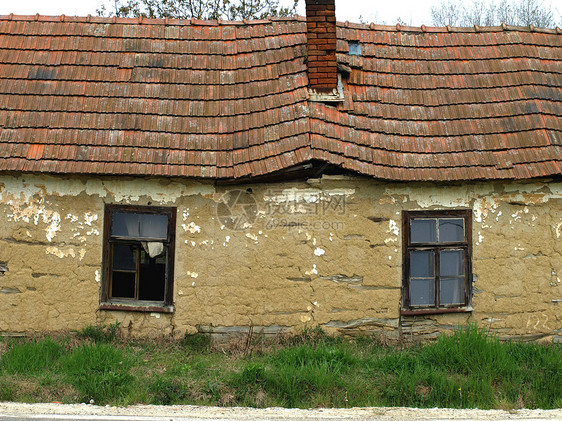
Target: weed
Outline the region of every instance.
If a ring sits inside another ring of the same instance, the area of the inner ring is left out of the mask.
[[[282,335],[272,339],[253,333],[224,347],[211,346],[209,335],[188,335],[181,341],[163,340],[132,340],[116,343],[118,328],[117,323],[107,328],[99,326],[86,328],[78,335],[45,337],[41,339],[3,339],[0,360],[0,400],[84,402],[92,400],[98,404],[123,404],[136,403],[311,407],[382,406],[513,408],[552,408],[562,406],[562,384],[556,381],[562,371],[562,347],[556,344],[546,345],[515,342],[503,342],[474,325],[459,329],[450,336],[442,336],[433,343],[393,347],[373,337],[346,338],[329,336],[318,329],[306,329],[294,337]]]
[[[248,385],[258,384],[259,382],[263,382],[265,379],[265,370],[264,366],[258,363],[251,363],[244,367],[240,377],[240,381]]]
[[[14,341],[6,352],[2,356],[0,360],[0,367],[4,372],[12,374],[31,374],[43,370],[51,365],[61,355],[62,349],[61,345],[48,337],[43,340],[26,342]]]
[[[92,399],[98,403],[103,403],[118,400],[125,397],[130,390],[133,378],[129,371],[129,362],[121,351],[107,344],[87,344],[75,349],[66,357],[62,363],[63,370],[67,373],[70,381],[80,393],[80,400],[87,403]]]
[[[211,338],[210,334],[200,333],[190,334],[186,332],[184,337],[181,342],[182,346],[188,350],[201,353],[209,350],[211,343]]]
[[[162,377],[156,377],[150,384],[148,390],[152,397],[152,404],[158,404],[165,405],[181,403],[188,395],[186,387],[176,378]]]
[[[9,401],[14,400],[15,396],[17,396],[14,392],[12,383],[10,381],[7,377],[3,376],[4,377],[0,377],[0,401]]]
[[[99,325],[89,325],[85,327],[78,332],[78,336],[84,338],[88,338],[94,341],[94,342],[107,343],[115,341],[120,335],[120,322],[116,321],[116,322],[107,326]]]
[[[211,396],[212,401],[219,403],[221,399],[222,384],[220,382],[216,381],[209,381],[207,382],[206,393]]]

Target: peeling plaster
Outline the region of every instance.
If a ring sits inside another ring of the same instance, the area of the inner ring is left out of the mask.
[[[305,189],[294,187],[266,193],[263,198],[264,202],[268,202],[278,204],[284,203],[286,207],[285,209],[289,214],[298,213],[306,214],[311,212],[310,205],[319,203],[327,200],[330,201],[334,196],[347,197],[355,194],[355,189],[351,188],[342,188],[320,189],[309,188]]]
[[[50,246],[46,248],[46,254],[53,255],[62,259],[62,258],[69,257],[75,258],[76,256],[75,250],[72,248],[68,248],[64,250],[59,249],[58,247]]]
[[[190,222],[188,225],[184,224],[181,225],[185,232],[189,231],[189,232],[193,234],[202,232],[201,231],[201,228],[193,222]]]
[[[215,190],[214,185],[194,182],[188,184],[174,181],[153,179],[119,179],[115,178],[99,179],[89,179],[78,177],[68,178],[53,176],[37,175],[11,176],[5,175],[0,190],[0,201],[8,206],[7,219],[16,222],[21,221],[38,225],[40,221],[45,224],[45,237],[48,242],[53,242],[57,234],[61,229],[61,219],[74,224],[78,223],[78,227],[72,229],[76,232],[72,235],[84,244],[87,240],[85,236],[99,236],[101,231],[93,225],[99,220],[99,215],[91,212],[84,213],[82,223],[79,216],[68,213],[65,217],[61,217],[60,213],[51,208],[57,204],[50,204],[45,200],[45,196],[66,197],[75,197],[85,193],[90,196],[111,197],[117,202],[128,202],[137,201],[142,197],[148,197],[151,201],[161,205],[176,202],[179,198],[191,195],[200,195],[205,196],[212,195]],[[186,228],[193,233],[200,232],[200,228],[194,224]],[[182,213],[185,220],[189,215],[188,209]],[[85,226],[92,227],[87,232],[82,232]]]
[[[95,195],[102,197],[112,196],[118,202],[126,202],[137,201],[145,195],[158,204],[173,203],[182,197],[195,195],[208,196],[215,194],[215,187],[210,183],[193,183],[187,184],[180,182],[165,180],[150,180],[134,178],[127,179],[119,178],[97,179],[65,178],[50,176],[25,175],[21,177],[15,177],[7,176],[3,177],[4,188],[0,190],[0,200],[7,200],[3,195],[7,193],[21,197],[23,201],[29,201],[34,195],[77,196],[83,192],[90,196]]]
[[[276,194],[268,196],[264,196],[264,201],[268,202],[269,201],[276,203],[281,203],[289,201],[294,202],[316,203],[320,200],[322,200],[324,195],[329,196],[350,196],[355,194],[355,189],[346,188],[324,189],[300,189],[295,187],[293,188],[284,189],[281,191],[275,191]]]
[[[250,233],[246,233],[245,236],[250,239],[257,242],[258,238],[255,234]]]
[[[403,196],[403,202],[408,200],[415,202],[422,208],[427,208],[435,206],[439,206],[448,208],[457,207],[464,207],[468,206],[469,200],[469,194],[465,186],[451,186],[447,189],[436,187],[424,189],[413,189],[410,187],[400,187],[391,187],[385,188],[385,195],[390,196]]]
[[[97,221],[98,219],[98,215],[96,214],[92,214],[88,212],[84,214],[84,224],[91,226],[93,222]]]
[[[78,225],[71,228],[71,230],[76,232],[73,233],[73,237],[78,239],[80,242],[84,243],[88,242],[85,236],[100,236],[100,231],[96,228],[92,226],[94,222],[98,221],[99,217],[98,214],[94,214],[87,211],[84,215],[83,222],[81,222],[79,216],[69,213],[64,217],[65,221],[71,221],[69,222]],[[86,231],[83,236],[81,231],[85,229],[87,225],[92,228]]]
[[[95,282],[98,283],[101,281],[100,273],[97,269],[95,272]]]
[[[60,215],[57,211],[53,212],[52,213],[51,221],[50,225],[46,228],[46,237],[49,242],[51,242],[54,237],[56,236],[56,232],[60,231],[60,224],[61,220]]]
[[[389,223],[389,230],[386,232],[390,232],[397,236],[399,235],[399,229],[397,224],[396,221],[392,220],[390,220]]]
[[[318,273],[316,264],[313,264],[313,266],[311,270],[309,271],[305,271],[305,275],[309,275],[308,276],[315,274],[313,275],[317,275]]]
[[[482,242],[484,238],[484,237],[479,230],[478,235],[478,242],[477,240],[476,245],[480,245]]]
[[[68,213],[65,218],[66,220],[70,220],[70,222],[74,223],[78,222],[79,218],[77,216],[70,213]]]
[[[473,209],[474,219],[476,222],[483,223],[485,219],[487,219],[489,213],[495,213],[495,211],[499,205],[499,198],[487,198],[480,198],[475,200],[473,205]],[[483,225],[483,227],[488,227],[487,225]]]
[[[26,223],[32,223],[37,226],[40,221],[48,225],[45,229],[46,234],[45,235],[47,240],[51,242],[61,228],[61,217],[58,212],[46,209],[44,202],[44,198],[27,200],[20,197],[25,194],[22,192],[19,198],[12,196],[7,202],[10,207],[11,213],[7,214],[7,219],[16,222],[22,221]],[[0,202],[3,195],[0,192]]]
[[[468,188],[464,185],[450,186],[446,189],[438,186],[421,189],[401,186],[385,188],[385,195],[401,197],[403,203],[414,202],[421,208],[472,208],[475,222],[484,223],[490,213],[495,213],[500,202],[517,202],[523,204],[539,204],[548,202],[549,200],[562,198],[562,183],[536,183],[530,184],[513,182],[502,185],[504,192],[497,192],[494,185],[489,183],[481,184],[475,184]],[[500,210],[495,218],[497,222],[502,214]],[[520,219],[520,215],[516,214],[513,218]],[[488,224],[482,227],[489,228]]]
[[[325,254],[325,250],[324,250],[319,247],[318,247],[314,250],[314,254],[317,256],[321,256]]]

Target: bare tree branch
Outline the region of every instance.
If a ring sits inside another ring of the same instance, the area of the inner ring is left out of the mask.
[[[473,0],[470,4],[460,0],[442,0],[438,6],[431,8],[432,24],[439,26],[495,26],[505,23],[511,25],[545,27],[554,27],[561,22],[556,21],[555,13],[550,5],[541,0],[501,0],[497,3],[493,1],[487,4],[482,0]]]
[[[114,11],[108,11],[104,3],[96,12],[101,16],[137,17],[162,18],[167,17],[185,19],[195,18],[200,19],[222,19],[229,20],[258,19],[270,16],[289,16],[295,14],[297,5],[297,0],[292,8],[280,6],[278,0],[114,0]]]

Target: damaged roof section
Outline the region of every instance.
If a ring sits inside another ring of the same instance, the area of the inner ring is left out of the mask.
[[[327,104],[309,101],[306,44],[306,23],[303,17],[241,22],[219,22],[141,19],[0,16],[0,170],[63,173],[178,176],[226,179],[265,175],[312,160],[324,161],[362,174],[389,180],[521,179],[562,174],[562,38],[559,30],[539,30],[532,28],[411,28],[337,23],[337,56],[344,95],[343,103]],[[360,44],[360,55],[349,55],[349,42]]]

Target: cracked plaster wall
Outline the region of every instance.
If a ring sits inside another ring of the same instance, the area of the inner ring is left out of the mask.
[[[20,333],[79,328],[89,324],[121,322],[123,329],[133,335],[178,335],[199,330],[228,335],[247,331],[247,326],[269,333],[316,325],[342,333],[372,332],[389,336],[432,336],[473,320],[498,331],[503,336],[562,338],[562,182],[503,183],[495,182],[440,185],[428,183],[384,183],[357,177],[326,176],[317,181],[225,186],[187,180],[0,175],[0,267],[4,268],[0,274],[0,332]],[[104,203],[177,206],[176,246],[173,314],[99,311]],[[400,318],[401,262],[401,214],[402,210],[461,209],[473,209],[473,313]],[[243,204],[228,209],[238,229],[232,230],[217,205],[225,193],[239,188]]]

